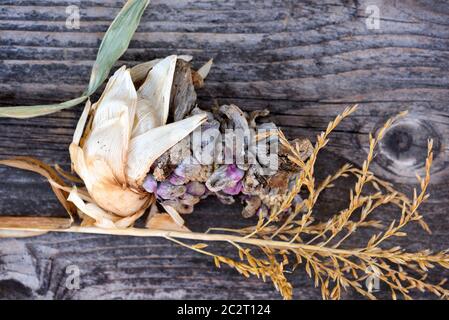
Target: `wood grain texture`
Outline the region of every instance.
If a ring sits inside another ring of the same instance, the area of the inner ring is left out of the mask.
[[[233,103],[246,110],[269,108],[272,113],[269,119],[279,124],[289,136],[305,136],[313,139],[347,104],[360,103],[360,109],[337,129],[318,164],[319,177],[324,177],[346,162],[359,163],[366,157],[368,133],[377,129],[391,116],[402,110],[409,110],[409,115],[394,126],[380,146],[372,169],[376,174],[397,184],[400,190],[410,192],[415,185],[414,173],[423,169],[427,139],[434,138],[436,147],[430,198],[423,211],[433,231],[432,237],[411,226],[409,239],[398,242],[411,250],[429,248],[436,250],[448,248],[449,225],[449,172],[448,168],[449,105],[449,4],[443,0],[361,1],[343,0],[306,1],[244,0],[224,1],[154,0],[145,13],[139,28],[120,64],[130,65],[171,54],[192,54],[195,67],[214,57],[214,65],[204,88],[197,92],[201,105]],[[87,298],[274,299],[279,297],[270,284],[256,279],[244,279],[228,267],[218,271],[207,258],[158,239],[60,234],[47,234],[34,239],[0,240],[0,298],[50,298],[66,299]],[[57,102],[76,97],[84,90],[102,35],[122,5],[123,1],[0,0],[0,106]],[[49,163],[70,164],[67,150],[81,107],[44,117],[26,120],[0,119],[0,157],[29,154]],[[64,212],[44,181],[34,174],[0,167],[0,214],[64,216]],[[236,226],[248,223],[239,219],[237,206],[220,206],[212,199],[200,205],[188,221],[193,230],[205,230],[211,220],[218,226]],[[317,216],[323,218],[343,207],[348,197],[349,180],[324,193]],[[320,299],[320,293],[300,269],[291,278],[296,288],[294,297],[300,299]],[[75,264],[81,269],[81,290],[66,290],[66,267]],[[81,10],[81,25],[79,31],[65,28],[67,5],[78,5]],[[365,24],[367,4],[376,4],[380,9],[380,30],[369,30]],[[356,294],[348,291],[344,298],[357,298]],[[393,213],[385,211],[383,219],[391,217]],[[388,299],[388,292],[380,291],[380,296]]]

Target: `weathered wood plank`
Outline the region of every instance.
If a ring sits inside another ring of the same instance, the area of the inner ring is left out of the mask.
[[[408,109],[411,113],[391,129],[378,151],[373,167],[375,173],[398,184],[401,190],[410,192],[415,185],[414,172],[422,170],[427,137],[435,139],[435,160],[430,200],[422,210],[434,232],[431,238],[411,226],[409,239],[397,242],[411,250],[447,248],[449,231],[448,198],[449,75],[449,6],[446,1],[345,1],[341,0],[309,1],[238,0],[232,1],[159,1],[152,1],[130,46],[120,63],[130,65],[173,53],[194,55],[196,67],[214,57],[214,66],[203,89],[198,92],[200,103],[205,106],[215,103],[234,103],[246,110],[269,108],[273,114],[267,119],[280,124],[288,135],[314,137],[348,104],[361,103],[357,113],[341,124],[319,162],[317,171],[322,178],[347,162],[361,163],[366,155],[367,133],[378,129],[386,119],[400,111]],[[48,234],[34,239],[0,240],[0,297],[81,298],[279,298],[271,286],[256,279],[244,279],[230,269],[216,270],[209,259],[181,249],[163,240],[64,234]],[[0,0],[0,105],[58,102],[75,97],[84,90],[103,33],[122,5],[123,1]],[[80,112],[78,108],[45,117],[26,120],[0,119],[0,156],[31,155],[50,163],[70,164],[67,149]],[[0,167],[0,214],[13,214],[65,216],[44,180],[34,174]],[[217,207],[216,201],[208,200],[187,220],[194,230],[206,230],[211,220],[219,226],[233,227],[246,222],[238,219],[238,207]],[[318,218],[324,218],[343,206],[348,196],[349,180],[323,193],[324,201],[319,205]],[[302,271],[291,277],[296,287],[295,298],[319,298],[320,294]],[[74,4],[81,7],[81,29],[71,31],[65,27],[66,6]],[[68,290],[65,285],[67,266],[76,264],[81,268],[81,290]],[[380,9],[380,30],[370,30],[365,26],[367,4],[377,4]],[[357,297],[354,293],[346,293],[345,298]],[[381,292],[381,297],[388,297],[388,293]],[[356,245],[360,239],[349,243]]]

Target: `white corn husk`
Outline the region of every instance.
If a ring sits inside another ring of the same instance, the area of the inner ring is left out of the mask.
[[[81,213],[91,218],[95,225],[107,228],[125,228],[133,224],[155,200],[154,196],[143,189],[141,185],[153,162],[165,152],[189,134],[205,121],[206,115],[200,114],[166,125],[168,115],[171,90],[177,57],[172,55],[155,63],[141,87],[136,91],[129,69],[124,66],[116,71],[109,80],[99,101],[92,105],[88,101],[77,126],[70,149],[70,154],[74,170],[83,180],[91,201],[87,203],[80,196],[77,190],[73,188],[68,200],[73,202]]]

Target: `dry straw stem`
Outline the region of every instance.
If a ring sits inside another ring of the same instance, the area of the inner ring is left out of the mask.
[[[375,148],[397,117],[390,119],[374,136],[370,135],[368,155],[360,170],[347,164],[317,185],[314,176],[314,167],[319,151],[327,144],[329,135],[342,119],[356,110],[355,106],[347,109],[333,121],[317,139],[312,156],[305,163],[300,160],[298,150],[279,132],[281,142],[291,150],[291,159],[303,169],[294,186],[281,207],[271,208],[273,213],[266,219],[260,218],[255,226],[242,229],[211,229],[206,233],[135,228],[115,229],[106,229],[73,225],[69,227],[30,224],[25,218],[0,218],[0,228],[12,232],[27,232],[31,235],[38,234],[44,231],[87,233],[147,237],[162,237],[190,249],[213,258],[217,267],[228,265],[247,277],[251,275],[270,280],[285,299],[292,299],[293,289],[286,275],[301,265],[320,290],[324,299],[339,299],[344,291],[350,288],[370,299],[375,299],[369,280],[375,276],[389,288],[392,298],[410,299],[412,290],[432,293],[441,298],[448,299],[449,291],[444,287],[445,279],[436,284],[428,283],[427,278],[429,270],[435,267],[449,268],[449,256],[447,251],[432,253],[428,250],[408,252],[397,246],[387,247],[386,243],[396,237],[405,237],[404,228],[411,222],[417,222],[428,229],[418,211],[419,206],[428,198],[427,189],[430,182],[430,171],[433,157],[431,140],[429,144],[424,177],[418,176],[419,190],[415,190],[412,199],[397,191],[388,183],[376,178],[369,168],[375,154]],[[322,191],[333,186],[336,180],[353,174],[357,179],[355,186],[350,192],[348,208],[337,213],[326,222],[315,221],[313,209]],[[385,229],[379,220],[369,220],[373,212],[385,205],[391,205],[400,209],[400,216]],[[368,240],[366,246],[353,248],[344,246],[345,240],[349,239],[359,228],[381,229]],[[239,259],[223,256],[208,250],[208,242],[224,242],[236,249]],[[309,196],[294,208],[291,214],[286,217],[282,216],[283,209],[291,207],[292,199],[304,188]],[[367,185],[373,186],[375,193],[366,194]]]

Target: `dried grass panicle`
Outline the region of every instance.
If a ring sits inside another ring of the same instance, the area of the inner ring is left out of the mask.
[[[427,291],[441,298],[448,298],[449,290],[444,288],[445,280],[435,284],[428,283],[426,279],[428,271],[436,265],[447,269],[449,265],[449,256],[447,251],[432,253],[427,250],[416,252],[407,252],[396,245],[389,248],[383,244],[395,237],[407,236],[403,229],[409,222],[418,222],[425,230],[429,230],[418,210],[419,206],[428,198],[427,189],[430,182],[430,171],[433,158],[432,141],[428,141],[428,151],[424,177],[418,177],[419,189],[415,191],[412,199],[397,191],[389,184],[377,178],[368,169],[374,157],[375,149],[387,130],[401,114],[387,121],[375,136],[370,135],[368,155],[360,170],[347,164],[315,187],[315,183],[313,167],[319,151],[327,142],[327,136],[343,118],[353,112],[355,107],[346,110],[331,123],[325,132],[318,136],[312,155],[306,162],[295,160],[296,150],[280,132],[281,142],[290,148],[292,160],[303,170],[288,198],[280,209],[274,214],[254,227],[236,230],[230,230],[246,238],[260,239],[260,249],[267,253],[264,249],[271,241],[279,240],[289,244],[290,248],[276,248],[274,245],[268,253],[275,260],[279,254],[295,257],[294,268],[303,265],[307,274],[314,280],[315,286],[320,287],[324,299],[337,299],[341,297],[342,291],[351,288],[369,299],[376,299],[371,287],[365,288],[365,284],[369,277],[375,276],[390,288],[392,298],[397,299],[399,294],[405,299],[410,299],[412,290]],[[313,209],[320,193],[325,189],[331,187],[335,180],[353,174],[358,179],[350,193],[350,201],[347,208],[337,213],[327,222],[314,222],[313,217]],[[342,248],[346,240],[352,236],[358,228],[371,227],[384,230],[374,234],[363,248]],[[369,219],[373,212],[385,205],[394,205],[400,209],[400,217],[396,219],[385,229],[379,221]],[[276,218],[277,213],[291,205],[291,200],[301,189],[306,189],[309,195],[282,224]],[[365,187],[369,184],[374,187],[375,193],[365,194]],[[356,212],[360,213],[358,219],[352,219]],[[283,296],[288,299],[292,297],[284,291]],[[305,244],[304,239],[309,239]]]

